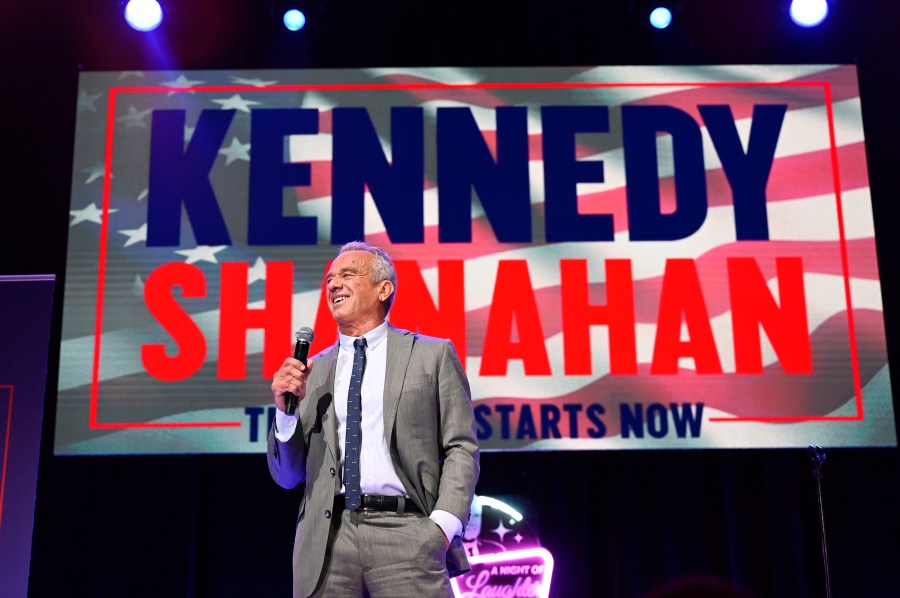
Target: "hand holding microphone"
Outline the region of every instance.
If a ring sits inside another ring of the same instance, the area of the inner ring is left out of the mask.
[[[314,333],[312,329],[308,327],[302,327],[295,333],[296,341],[293,358],[306,365],[309,352],[310,344],[314,338]],[[285,413],[289,415],[294,415],[298,404],[302,397],[299,397],[289,392],[284,392],[285,404]],[[278,387],[285,383],[284,377],[291,378],[290,374],[285,372],[286,369],[297,369],[286,363],[276,375],[275,381],[272,385],[277,397],[279,388]]]

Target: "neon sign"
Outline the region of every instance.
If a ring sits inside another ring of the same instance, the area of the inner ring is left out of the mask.
[[[545,548],[535,547],[521,550],[495,553],[469,557],[471,571],[450,581],[456,598],[516,598],[521,597],[548,598],[554,563],[552,555]]]
[[[539,539],[520,511],[499,499],[475,494],[470,510],[469,520],[462,535],[471,568],[469,572],[450,580],[456,598],[481,598],[548,597],[554,563],[552,555],[539,545]]]

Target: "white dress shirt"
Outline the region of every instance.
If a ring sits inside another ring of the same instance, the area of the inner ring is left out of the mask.
[[[377,494],[391,496],[408,496],[394,468],[386,441],[384,425],[383,400],[387,361],[387,344],[388,326],[386,322],[362,336],[367,340],[366,361],[361,391],[362,407],[361,420],[362,442],[360,460],[361,490],[363,494]],[[354,341],[358,338],[339,334],[340,346],[337,359],[334,388],[334,404],[338,422],[338,432],[341,472],[343,465],[343,449],[345,445],[348,394],[354,353]],[[429,516],[442,530],[447,538],[451,539],[462,532],[462,522],[454,515],[446,511],[434,510]],[[296,428],[297,418],[276,409],[275,423],[276,427],[275,438],[284,443],[291,438]]]

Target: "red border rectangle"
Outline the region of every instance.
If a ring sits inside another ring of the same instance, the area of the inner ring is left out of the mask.
[[[855,421],[864,419],[858,355],[850,289],[848,256],[844,226],[839,166],[835,134],[832,91],[830,81],[742,82],[684,82],[659,83],[647,82],[620,83],[602,82],[558,83],[554,82],[510,83],[478,83],[456,84],[433,83],[291,85],[275,85],[264,87],[245,85],[231,85],[184,87],[110,87],[107,121],[102,217],[99,245],[97,298],[94,354],[89,416],[89,427],[95,429],[239,427],[241,422],[98,422],[99,371],[102,329],[102,317],[107,245],[111,170],[112,164],[116,102],[119,94],[135,93],[220,92],[323,91],[366,91],[464,89],[578,89],[632,87],[820,87],[823,91],[827,115],[841,254],[848,319],[848,328],[856,404],[856,416],[787,416],[727,417],[709,418],[711,422],[755,421],[760,422]]]

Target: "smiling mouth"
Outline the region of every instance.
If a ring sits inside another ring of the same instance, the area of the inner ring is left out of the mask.
[[[333,305],[336,305],[343,302],[346,298],[346,297],[341,296],[343,297],[338,297],[333,300]]]

